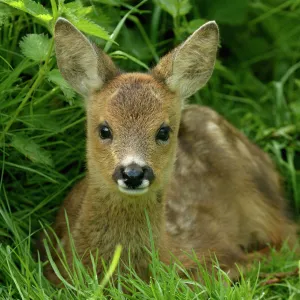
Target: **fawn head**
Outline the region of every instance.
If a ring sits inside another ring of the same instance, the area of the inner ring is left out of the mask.
[[[160,61],[148,74],[136,73],[121,73],[111,60],[109,56],[95,46],[67,20],[59,18],[55,26],[55,46],[58,65],[62,75],[78,93],[82,94],[86,98],[87,114],[87,151],[88,175],[92,182],[100,187],[104,186],[112,191],[129,195],[140,195],[152,191],[156,192],[162,189],[169,180],[175,160],[178,133],[183,101],[205,85],[213,71],[219,39],[217,26],[215,22],[209,22],[205,24],[192,34],[186,41],[164,57]]]

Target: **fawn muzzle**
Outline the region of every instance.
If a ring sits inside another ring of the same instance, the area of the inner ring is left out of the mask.
[[[123,193],[133,195],[138,195],[143,194],[147,192],[149,187],[153,181],[155,176],[153,170],[148,166],[141,166],[135,163],[133,163],[127,166],[117,166],[113,174],[113,180],[117,183],[119,190]]]

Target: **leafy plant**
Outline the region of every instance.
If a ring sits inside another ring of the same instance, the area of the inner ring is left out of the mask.
[[[52,36],[55,22],[59,16],[65,17],[85,33],[111,56],[121,68],[128,70],[145,71],[156,63],[160,57],[184,39],[207,20],[215,19],[220,26],[221,44],[214,74],[208,85],[193,98],[191,102],[208,105],[223,115],[272,156],[282,175],[288,199],[294,212],[294,217],[298,218],[300,207],[300,108],[299,104],[300,84],[300,29],[298,25],[300,16],[300,0],[242,0],[238,1],[178,0],[85,0],[67,1],[0,0],[0,195],[0,299],[96,299],[102,297],[102,288],[97,277],[92,277],[82,268],[73,286],[61,290],[52,287],[42,274],[42,263],[34,259],[35,243],[41,230],[41,225],[53,220],[57,207],[74,183],[84,176],[85,166],[85,119],[83,102],[70,88],[57,69]],[[298,299],[300,292],[299,278],[294,277],[272,286],[265,286],[257,273],[293,270],[298,263],[291,251],[283,249],[279,254],[274,253],[271,259],[244,275],[238,284],[224,286],[223,281],[227,278],[220,270],[216,270],[219,280],[212,279],[203,269],[204,284],[179,278],[178,270],[185,272],[181,266],[164,266],[154,257],[151,266],[154,276],[149,284],[144,282],[130,269],[127,276],[118,275],[117,285],[108,282],[103,292],[114,299],[125,298],[122,287],[131,292],[130,299],[208,299]]]

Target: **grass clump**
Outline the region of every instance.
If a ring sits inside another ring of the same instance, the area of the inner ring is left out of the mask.
[[[236,284],[224,286],[224,281],[229,280],[224,273],[216,268],[218,280],[212,278],[203,270],[204,283],[193,282],[190,278],[180,279],[178,273],[180,266],[162,266],[154,255],[151,267],[154,275],[149,284],[144,282],[130,269],[126,276],[119,275],[116,284],[109,282],[99,284],[97,276],[88,274],[79,264],[80,274],[64,289],[53,288],[43,276],[41,263],[33,257],[36,238],[41,230],[41,225],[52,221],[59,204],[75,182],[84,176],[85,164],[85,118],[83,104],[62,78],[57,68],[53,48],[53,25],[58,16],[62,15],[71,21],[114,58],[119,66],[127,70],[145,71],[156,63],[160,57],[175,46],[207,20],[215,19],[219,25],[222,40],[215,72],[207,87],[194,96],[190,101],[212,107],[244,132],[273,157],[282,175],[293,215],[297,219],[300,208],[300,69],[300,29],[298,25],[300,16],[300,0],[242,0],[238,1],[178,0],[129,1],[121,0],[66,1],[0,0],[0,196],[0,299],[100,299],[104,294],[115,299],[233,299],[300,299],[300,286],[299,277],[295,276],[273,285],[262,285],[267,280],[259,278],[259,273],[290,271],[299,265],[291,251],[285,250],[273,254],[273,259],[258,264]],[[131,296],[124,296],[124,288],[131,292]]]

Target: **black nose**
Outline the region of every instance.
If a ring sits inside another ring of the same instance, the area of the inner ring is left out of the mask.
[[[119,185],[118,180],[122,180],[125,185],[129,188],[131,189],[135,189],[141,186],[143,182],[143,180],[147,180],[148,182],[147,186],[151,184],[154,178],[154,174],[152,170],[149,166],[145,166],[141,167],[141,166],[135,163],[134,163],[124,167],[122,166],[118,166],[115,170],[113,176],[113,178]]]
[[[121,170],[121,174],[123,178],[124,182],[129,188],[133,188],[134,189],[141,185],[144,178],[144,169],[138,165],[136,164],[132,164]]]

